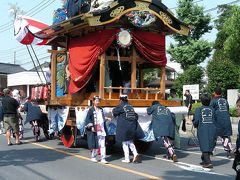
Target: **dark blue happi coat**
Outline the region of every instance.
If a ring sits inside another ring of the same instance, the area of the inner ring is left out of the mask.
[[[215,146],[216,136],[216,127],[215,123],[216,123],[214,110],[212,107],[206,106],[202,106],[198,108],[197,108],[194,115],[193,120],[193,124],[196,129],[197,127],[197,135],[199,142],[200,146],[200,150],[203,152],[212,152]]]
[[[212,99],[210,105],[215,111],[216,118],[217,136],[223,137],[224,136],[231,136],[232,134],[232,128],[230,118],[229,109],[229,105],[226,99],[225,99],[221,97],[217,97]]]
[[[0,107],[0,122],[3,121],[3,110],[1,104]]]
[[[43,115],[41,110],[39,106],[39,105],[36,104],[36,105],[32,103],[29,101],[25,103],[23,108],[25,112],[26,111],[27,112],[25,124],[31,121],[35,120],[39,121],[37,120],[41,120],[43,119],[42,116]]]
[[[169,109],[159,104],[156,104],[152,106],[147,108],[147,113],[148,115],[152,115],[152,120],[151,124],[155,138],[157,138],[165,136],[169,137],[172,139],[174,139],[175,135],[175,117],[173,113],[171,113]]]
[[[139,124],[137,120],[138,120],[138,116],[134,111],[132,106],[126,102],[123,102],[113,109],[113,113],[114,117],[117,117],[116,139],[116,141],[120,142],[138,139],[140,139],[144,137],[144,133]]]
[[[3,114],[2,101],[2,97],[0,95],[0,122],[3,121]]]
[[[99,147],[98,141],[97,132],[92,132],[91,129],[93,127],[95,127],[96,123],[95,125],[94,113],[96,113],[94,107],[93,107],[91,108],[90,108],[86,117],[85,124],[85,125],[89,127],[86,130],[87,138],[88,148],[91,149],[98,149]],[[103,111],[103,110],[101,107],[100,110],[101,110],[104,122],[104,129],[106,133],[107,136],[107,134],[106,122],[105,117]],[[91,126],[88,125],[91,124]]]
[[[238,122],[238,133],[236,143],[236,149],[240,148],[240,136],[239,138],[240,134],[240,119]]]
[[[88,2],[86,1],[88,0],[67,0],[66,4],[63,6],[66,8],[67,12],[67,17],[69,18],[73,17],[82,13],[86,13],[90,10],[90,6]]]

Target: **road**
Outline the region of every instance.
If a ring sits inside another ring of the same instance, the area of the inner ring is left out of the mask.
[[[120,145],[118,144],[114,145],[112,152],[109,154],[107,159],[110,163],[108,164],[94,163],[89,160],[90,152],[87,148],[86,141],[79,139],[76,148],[69,149],[64,147],[59,139],[57,139],[46,141],[43,136],[41,142],[35,143],[32,133],[29,127],[25,127],[25,138],[22,145],[7,146],[4,134],[0,136],[0,180],[34,180],[56,180],[54,179],[63,180],[69,179],[73,180],[77,179],[88,180],[141,180],[147,179],[186,180],[190,179],[199,180],[205,179],[218,180],[230,180],[234,179],[235,173],[231,168],[233,160],[228,160],[219,142],[213,157],[212,158],[214,169],[203,169],[199,164],[201,154],[198,147],[190,145],[194,142],[192,140],[188,146],[189,134],[182,134],[182,149],[176,151],[178,156],[179,162],[175,163],[164,158],[165,151],[160,142],[154,142],[152,146],[145,152],[141,154],[142,159],[142,163],[136,164],[131,163],[127,164],[122,163],[123,153]]]

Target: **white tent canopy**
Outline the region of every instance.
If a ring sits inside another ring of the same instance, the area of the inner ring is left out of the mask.
[[[42,73],[40,71],[39,73],[42,80],[42,82],[40,79],[37,73],[38,72],[33,72],[25,71],[27,72],[22,72],[11,74],[8,75],[7,80],[7,86],[9,87],[13,86],[28,85],[32,85],[43,84],[43,83],[45,84],[46,82]]]

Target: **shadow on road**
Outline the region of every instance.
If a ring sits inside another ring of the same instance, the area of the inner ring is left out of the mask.
[[[3,166],[8,166],[12,165],[17,166],[22,166],[35,163],[42,163],[47,162],[54,161],[68,157],[68,155],[66,155],[54,152],[55,151],[50,151],[47,149],[11,149],[13,150],[0,151],[0,167]]]

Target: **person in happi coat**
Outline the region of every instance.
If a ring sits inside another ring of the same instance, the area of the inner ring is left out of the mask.
[[[157,101],[153,101],[151,106],[147,108],[147,113],[148,115],[152,115],[152,120],[151,125],[153,129],[154,137],[155,135],[156,140],[162,140],[166,149],[167,149],[167,157],[172,159],[175,162],[177,162],[177,157],[173,148],[172,143],[171,145],[171,140],[174,140],[175,134],[175,117],[173,113],[171,113],[169,109],[162,105]]]
[[[144,137],[144,133],[140,126],[138,122],[138,116],[135,112],[133,107],[128,103],[128,96],[126,95],[121,95],[120,98],[120,104],[113,109],[113,116],[117,118],[116,139],[117,142],[121,142],[124,153],[124,157],[126,157],[121,161],[125,163],[130,163],[129,148],[133,154],[133,158],[132,162],[136,163],[140,162],[140,157],[137,151],[136,147],[134,143],[134,140],[140,139]]]
[[[211,163],[210,156],[213,151],[215,146],[216,136],[216,122],[214,109],[210,106],[209,107],[211,99],[209,95],[204,93],[201,97],[202,106],[196,109],[193,120],[193,124],[196,129],[197,127],[197,136],[199,141],[200,149],[202,153],[201,157],[202,161],[200,164],[205,168],[213,168],[212,161]]]
[[[100,150],[101,160],[100,162],[105,164],[109,162],[106,161],[106,151],[105,138],[107,135],[106,121],[105,118],[103,110],[100,106],[100,97],[98,96],[94,96],[93,101],[93,105],[89,110],[86,119],[85,123],[86,125],[86,132],[87,136],[88,148],[91,149],[92,153],[91,154],[91,161],[94,162],[98,162],[97,158],[98,150],[99,148]]]
[[[222,97],[222,91],[220,87],[216,87],[214,91],[214,95],[211,101],[210,106],[212,106],[215,111],[216,117],[217,136],[221,137],[223,146],[225,151],[227,152],[227,157],[229,158],[233,158],[234,156],[233,149],[230,136],[232,135],[232,128],[229,111],[229,105],[226,99]]]
[[[43,130],[44,134],[46,138],[47,139],[51,139],[49,138],[48,129],[48,119],[44,118],[44,116],[37,101],[33,101],[28,97],[26,102],[25,102],[23,107],[22,107],[21,111],[23,111],[27,112],[25,123],[28,123],[28,121],[31,125],[32,130],[35,137],[36,142],[38,142],[40,139],[40,126]]]
[[[2,104],[2,99],[4,96],[2,92],[0,90],[0,134],[4,133],[3,132],[3,120],[4,118]]]
[[[179,134],[180,127],[184,118],[184,115],[182,114],[175,114],[175,132],[174,143],[174,147],[180,149],[181,147],[180,136],[180,132]],[[181,99],[177,97],[176,90],[174,89],[170,89],[170,97],[167,99],[170,100],[181,101]]]
[[[236,178],[234,179],[239,180],[240,178],[240,148],[239,150],[240,146],[240,121],[238,121],[238,130],[236,144],[235,157],[232,167],[236,172]],[[237,116],[240,117],[240,98],[238,98],[236,102]]]

